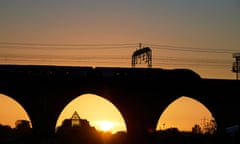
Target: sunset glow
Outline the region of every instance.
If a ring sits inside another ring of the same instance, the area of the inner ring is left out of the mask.
[[[92,94],[84,94],[71,101],[63,110],[58,119],[56,128],[57,127],[61,125],[63,120],[66,119],[71,118],[72,114],[76,111],[77,111],[80,117],[80,118],[88,120],[91,126],[95,127],[97,129],[105,131],[109,131],[109,130],[114,133],[114,132],[121,131],[126,131],[126,125],[124,120],[120,112],[112,103],[105,99],[99,96]]]
[[[98,122],[94,122],[99,126],[95,128],[97,128],[98,129],[106,132],[107,131],[112,131],[113,127],[114,129],[115,123],[111,121],[96,121]]]

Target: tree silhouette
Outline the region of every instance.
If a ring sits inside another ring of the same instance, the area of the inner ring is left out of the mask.
[[[27,144],[31,144],[32,142],[32,130],[30,126],[30,122],[26,120],[17,120],[15,124],[15,128],[12,128],[8,125],[1,125],[0,123],[0,144],[18,144],[22,143]]]
[[[30,143],[31,142],[32,130],[30,124],[30,122],[26,120],[17,120],[15,123],[16,127],[15,125],[14,133],[16,141],[27,143]]]
[[[216,133],[217,129],[217,125],[215,120],[213,119],[209,120],[211,121],[205,123],[204,126],[205,134],[212,135]]]
[[[11,127],[7,125],[1,125],[0,123],[0,143],[3,144],[8,143],[12,140],[13,136],[13,131]]]

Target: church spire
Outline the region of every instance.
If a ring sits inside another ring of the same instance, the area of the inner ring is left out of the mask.
[[[77,126],[81,126],[80,117],[77,112],[78,111],[75,111],[72,116],[71,119],[72,123],[71,121],[72,125],[72,127]]]

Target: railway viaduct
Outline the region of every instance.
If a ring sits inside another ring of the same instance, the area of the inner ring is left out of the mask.
[[[176,69],[170,70],[158,68],[129,68],[107,67],[84,67],[62,66],[20,65],[0,65],[0,93],[8,96],[16,100],[26,111],[31,121],[34,135],[39,143],[46,143],[50,142],[55,132],[55,127],[58,117],[63,109],[70,101],[83,94],[90,93],[101,96],[108,100],[116,106],[121,113],[126,123],[128,134],[134,142],[138,140],[150,129],[155,129],[160,115],[170,103],[182,96],[187,96],[198,101],[207,107],[212,114],[216,121],[218,126],[218,131],[222,131],[227,127],[240,124],[240,116],[239,112],[240,106],[239,99],[239,93],[240,81],[235,80],[217,79],[210,79],[202,78],[196,73],[187,69]]]

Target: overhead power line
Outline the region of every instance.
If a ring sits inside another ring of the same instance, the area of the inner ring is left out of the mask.
[[[146,44],[149,46],[153,48],[154,49],[169,50],[178,51],[182,51],[197,52],[212,53],[228,53],[233,54],[231,53],[236,52],[236,50],[230,49],[215,49],[211,48],[195,47],[183,46],[167,45],[151,44]]]
[[[23,42],[25,43],[21,42],[23,43],[17,42],[0,42],[0,45],[16,46],[52,46],[50,47],[54,46],[69,47],[80,47],[84,46],[91,47],[106,46],[110,46],[108,47],[115,46],[135,46],[138,44],[136,43],[121,43],[109,44],[111,43],[105,44],[92,44],[94,43],[90,44],[91,43],[85,44],[74,44],[58,43],[59,44],[55,43],[29,43]]]
[[[0,42],[0,63],[16,62],[17,63],[25,62],[38,63],[67,63],[71,64],[71,62],[81,65],[87,62],[94,65],[96,64],[107,65],[117,65],[121,64],[126,66],[130,66],[132,53],[128,51],[130,50],[133,52],[139,47],[139,43],[121,43],[109,44],[83,43],[73,44],[41,43],[28,43],[6,42]],[[143,45],[151,48],[153,52],[153,66],[161,67],[161,65],[166,65],[173,66],[171,65],[187,66],[202,66],[227,67],[232,64],[231,57],[222,59],[222,55],[217,57],[209,57],[209,55],[214,53],[217,54],[231,54],[238,51],[231,49],[223,49],[209,48],[199,47],[179,46],[173,45],[151,44],[144,43]],[[194,57],[189,54],[181,55],[174,55],[161,54],[161,50],[166,50],[170,52],[180,52],[184,52],[205,53],[200,57]],[[86,53],[85,50],[91,50],[94,51],[90,53]],[[65,51],[63,52],[58,52],[58,50]]]
[[[75,49],[81,48],[81,50],[86,50],[86,49],[83,48],[88,48],[87,50],[93,49],[103,49],[101,50],[108,49],[135,49],[137,48],[139,44],[137,43],[112,43],[101,44],[100,42],[99,44],[93,43],[83,44],[85,43],[79,44],[75,44],[71,43],[67,44],[63,43],[38,43],[18,42],[0,42],[0,48],[11,48],[15,49],[19,48],[28,49],[47,49],[51,48],[53,50],[63,49],[70,50],[77,50]],[[211,53],[225,53],[230,54],[238,52],[237,50],[226,48],[227,49],[212,48],[196,47],[184,46],[168,45],[158,44],[144,43],[144,44],[154,50],[168,50],[173,51],[192,52]]]

